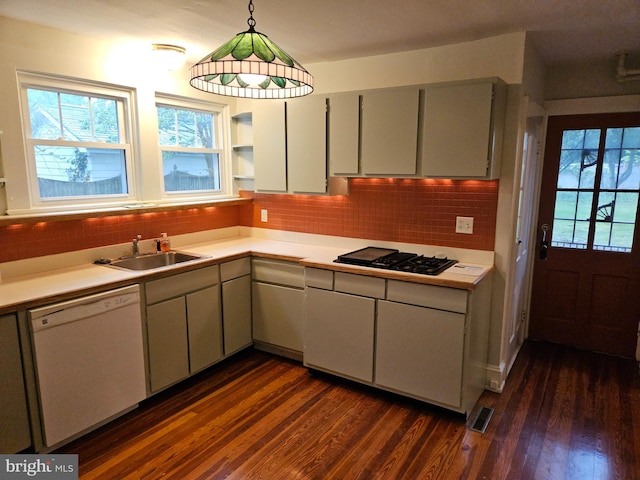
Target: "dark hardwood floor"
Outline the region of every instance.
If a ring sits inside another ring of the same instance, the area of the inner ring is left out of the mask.
[[[463,417],[417,402],[308,371],[298,363],[253,350],[246,351],[143,403],[141,407],[112,423],[58,450],[62,453],[79,453],[80,479],[321,479],[510,479],[640,480],[640,378],[636,361],[578,351],[555,345],[529,342],[524,345],[502,394],[485,392],[478,403],[496,410],[484,434],[467,429]]]

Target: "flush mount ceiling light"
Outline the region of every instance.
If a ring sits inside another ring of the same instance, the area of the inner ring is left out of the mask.
[[[152,51],[154,62],[159,68],[163,68],[169,70],[176,70],[182,67],[184,63],[186,50],[182,47],[174,45],[164,44],[152,44]]]
[[[193,87],[206,92],[228,96],[259,99],[288,98],[298,97],[310,94],[313,90],[313,77],[296,61],[273,42],[265,35],[255,30],[255,21],[253,17],[253,1],[249,0],[250,17],[247,21],[249,27],[247,31],[240,33],[196,64],[190,70],[191,78],[190,83]]]

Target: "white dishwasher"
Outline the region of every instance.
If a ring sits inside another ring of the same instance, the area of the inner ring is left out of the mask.
[[[139,286],[135,285],[29,311],[33,336],[35,360],[45,445],[51,447],[134,407],[146,397],[144,351]]]

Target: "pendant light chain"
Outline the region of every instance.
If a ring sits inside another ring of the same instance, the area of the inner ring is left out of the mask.
[[[255,27],[256,23],[255,19],[253,17],[254,6],[252,0],[249,0],[248,11],[249,9],[250,16],[247,22],[251,30]]]

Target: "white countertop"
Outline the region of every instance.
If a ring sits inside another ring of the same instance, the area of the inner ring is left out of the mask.
[[[301,261],[302,265],[360,274],[379,276],[417,282],[471,289],[492,269],[492,265],[477,265],[479,275],[454,274],[451,269],[437,276],[430,276],[392,272],[371,268],[339,264],[332,262],[336,257],[354,249],[347,247],[326,246],[253,237],[233,237],[199,243],[180,245],[174,249],[206,256],[207,258],[181,265],[146,271],[128,271],[90,263],[9,278],[0,281],[0,314],[62,300],[72,294],[88,294],[98,290],[140,282],[169,270],[191,269],[200,265],[205,265],[252,254],[258,256],[288,260]]]

